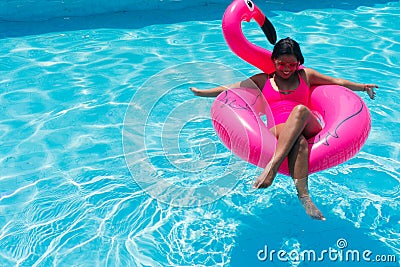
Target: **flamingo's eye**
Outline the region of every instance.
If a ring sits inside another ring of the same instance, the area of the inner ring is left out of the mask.
[[[254,5],[252,1],[250,0],[244,0],[245,3],[251,12],[252,11],[254,10]]]

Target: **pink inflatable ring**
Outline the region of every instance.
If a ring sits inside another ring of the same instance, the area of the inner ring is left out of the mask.
[[[312,88],[309,107],[321,122],[323,129],[314,137],[308,140],[309,146],[309,173],[320,171],[340,164],[352,158],[361,148],[367,139],[371,126],[371,120],[369,111],[363,100],[355,93],[344,87],[333,85],[323,85]],[[215,100],[211,108],[211,117],[215,131],[225,145],[236,155],[252,164],[264,168],[274,155],[277,139],[269,130],[274,124],[269,107],[260,90],[247,88],[236,88],[224,91]],[[260,26],[265,25],[261,11],[249,0],[235,0],[228,8],[224,15],[223,22],[223,30],[225,38],[232,50],[245,60],[265,72],[270,73],[275,70],[272,61],[265,58],[270,58],[271,52],[256,46],[247,41],[241,31],[240,25],[242,20],[250,21],[251,18],[255,17]],[[289,175],[287,160],[285,160],[278,171],[283,174]],[[270,42],[275,42],[273,36],[275,32],[271,26],[266,34],[270,34]],[[247,53],[250,49],[255,53]]]

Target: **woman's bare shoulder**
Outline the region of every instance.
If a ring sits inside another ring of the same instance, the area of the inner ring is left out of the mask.
[[[255,75],[254,74],[251,78],[250,76],[251,83],[252,81],[256,86],[258,89],[262,90],[266,82],[269,77],[269,75],[265,73],[260,73]]]

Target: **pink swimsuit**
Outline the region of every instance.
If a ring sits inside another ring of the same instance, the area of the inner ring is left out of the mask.
[[[307,106],[309,101],[310,89],[300,74],[298,74],[299,80],[299,86],[292,92],[288,94],[284,94],[275,90],[272,86],[270,79],[267,80],[263,89],[262,88],[262,93],[267,101],[271,109],[272,115],[274,119],[276,125],[283,123],[285,123],[294,107],[300,104]]]

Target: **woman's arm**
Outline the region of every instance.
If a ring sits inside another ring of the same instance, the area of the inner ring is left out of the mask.
[[[216,97],[222,92],[229,89],[242,87],[259,89],[263,87],[262,84],[264,83],[265,85],[265,82],[267,75],[263,73],[259,74],[257,74],[243,81],[238,82],[233,84],[215,87],[210,89],[199,89],[195,87],[190,87],[190,89],[196,96],[207,97]]]
[[[374,88],[378,88],[378,86],[374,84],[365,84],[357,83],[340,78],[336,78],[325,75],[322,74],[315,70],[306,67],[305,71],[308,82],[310,86],[317,85],[327,85],[331,84],[343,86],[353,91],[363,91],[367,92],[370,98],[374,99],[376,94],[374,90]]]
[[[216,87],[209,89],[199,89],[195,87],[190,87],[190,89],[196,96],[207,97],[215,97],[217,96],[222,92],[226,90],[231,88],[240,87],[241,82],[239,82],[229,85],[225,85]]]

